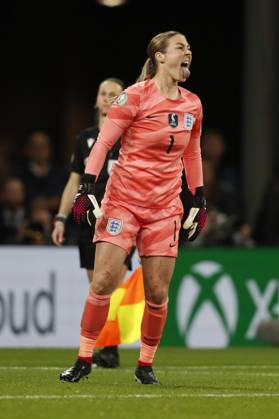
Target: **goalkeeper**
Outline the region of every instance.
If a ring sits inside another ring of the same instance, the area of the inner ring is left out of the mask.
[[[81,323],[80,346],[78,358],[74,365],[60,374],[60,381],[77,382],[91,372],[91,362],[97,339],[107,319],[111,295],[117,285],[117,276],[133,246],[137,245],[142,264],[145,295],[145,306],[141,329],[141,346],[135,374],[136,381],[142,384],[160,384],[153,370],[153,362],[163,330],[167,314],[168,290],[177,257],[178,239],[183,209],[179,194],[181,190],[181,176],[184,163],[188,186],[192,194],[192,207],[186,220],[184,226],[188,239],[194,239],[206,223],[206,217],[201,158],[200,145],[202,110],[200,99],[194,94],[178,85],[189,77],[192,54],[187,40],[183,34],[172,30],[155,36],[150,42],[147,50],[148,56],[138,83],[131,86],[118,97],[110,109],[89,158],[78,194],[73,207],[74,216],[77,222],[84,222],[92,207],[89,195],[94,195],[95,185],[107,155],[117,141],[121,136],[121,147],[119,157],[113,168],[102,203],[102,218],[97,219],[94,240],[97,244],[94,271],[94,277],[85,305]]]

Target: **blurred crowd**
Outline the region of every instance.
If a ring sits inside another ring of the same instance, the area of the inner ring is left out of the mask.
[[[44,132],[39,131],[31,134],[27,140],[23,148],[19,154],[19,158],[13,158],[13,164],[9,164],[8,152],[2,154],[3,163],[0,175],[1,186],[0,203],[0,244],[4,245],[51,245],[51,234],[53,222],[53,218],[57,211],[61,195],[68,176],[67,170],[55,164],[53,160],[53,148],[50,137]]]
[[[51,236],[54,215],[57,213],[60,199],[69,174],[68,169],[54,163],[53,143],[47,132],[37,131],[31,134],[16,159],[8,145],[4,143],[0,146],[0,245],[52,245]],[[207,227],[191,246],[198,247],[221,246],[237,246],[252,247],[256,245],[279,245],[279,219],[277,215],[279,211],[279,169],[275,168],[273,177],[268,184],[262,200],[262,205],[258,212],[254,225],[248,224],[245,219],[242,195],[241,175],[238,168],[228,164],[226,142],[221,132],[213,130],[204,131],[201,143],[203,162],[204,183],[205,187],[209,220]],[[66,244],[71,245],[76,244],[76,228],[70,216],[66,226]],[[186,209],[189,202],[189,197],[184,192],[181,196]],[[181,234],[181,244],[186,245]]]

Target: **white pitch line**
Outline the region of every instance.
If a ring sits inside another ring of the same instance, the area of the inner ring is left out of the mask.
[[[230,374],[246,376],[261,377],[279,377],[279,372],[272,373],[268,372],[251,372],[242,370],[236,371],[238,370],[233,370],[229,372],[231,373]],[[205,376],[210,375],[221,375],[226,373],[223,371],[203,371],[205,370],[199,371],[198,370],[192,371],[183,370],[181,371],[176,371],[175,374],[178,375],[201,375]],[[167,374],[172,373],[172,372],[165,370],[156,369],[157,374],[158,373],[163,373]]]
[[[177,367],[173,366],[167,366],[164,368],[172,370],[174,370],[178,369],[179,371],[182,368],[189,370],[193,369],[193,370],[197,369],[201,369],[207,370],[205,369],[211,370],[216,369],[220,370],[221,369],[229,369],[227,370],[234,369],[279,369],[279,365],[248,365],[240,364],[242,365],[233,364],[235,365],[207,365],[209,366],[204,365],[200,365],[184,366],[186,367],[181,366]]]
[[[239,370],[260,369],[279,369],[279,365],[221,365],[211,366],[197,365],[195,366],[178,366],[180,367],[172,366],[165,366],[164,369],[160,368],[156,368],[156,372],[160,371],[163,372],[174,371],[184,373],[193,370],[211,370],[209,371],[216,370],[234,370],[241,369]],[[0,366],[0,370],[39,370],[52,371],[50,370],[56,371],[63,370],[63,367],[41,366]],[[118,369],[113,370],[107,369],[93,368],[93,371],[99,371],[111,373],[113,371],[119,371]],[[129,368],[120,368],[121,372],[130,372],[135,368],[133,367]]]
[[[0,370],[44,370],[48,371],[55,370],[60,370],[64,368],[59,367],[46,367],[24,366],[0,366]]]
[[[9,395],[4,395],[0,396],[0,401],[11,400],[54,400],[77,399],[111,399],[115,400],[120,399],[128,399],[132,398],[139,399],[173,398],[279,398],[279,393],[182,393],[178,394],[158,393],[152,394],[145,394],[101,395],[84,394],[76,395]]]
[[[239,365],[241,366],[234,365],[236,366],[191,366],[177,369],[176,367],[166,366],[164,369],[160,368],[156,368],[156,372],[160,374],[170,374],[174,373],[180,375],[188,375],[199,374],[204,376],[213,374],[216,375],[224,374],[225,372],[236,375],[252,376],[257,377],[278,377],[279,375],[278,366],[247,366]],[[33,366],[0,366],[0,370],[22,371],[46,371],[44,372],[53,371],[62,371],[64,367],[55,367]],[[135,368],[125,368],[110,370],[112,369],[107,369],[93,368],[92,372],[94,375],[100,373],[118,374],[118,372],[132,374]],[[275,368],[276,372],[263,371],[266,369],[270,370]]]

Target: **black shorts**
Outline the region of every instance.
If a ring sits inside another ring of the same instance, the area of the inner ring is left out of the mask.
[[[91,243],[93,244],[82,244],[78,245],[79,250],[80,262],[80,267],[89,270],[93,270],[94,268],[95,252],[96,248],[95,244]],[[124,263],[126,266],[128,270],[132,270],[132,265],[131,261],[134,250],[133,248],[131,254],[127,256]]]

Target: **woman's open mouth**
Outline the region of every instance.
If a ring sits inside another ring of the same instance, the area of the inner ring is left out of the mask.
[[[189,65],[190,65],[189,61],[185,61],[181,63],[181,67],[183,74],[184,78],[187,79],[190,75]]]

